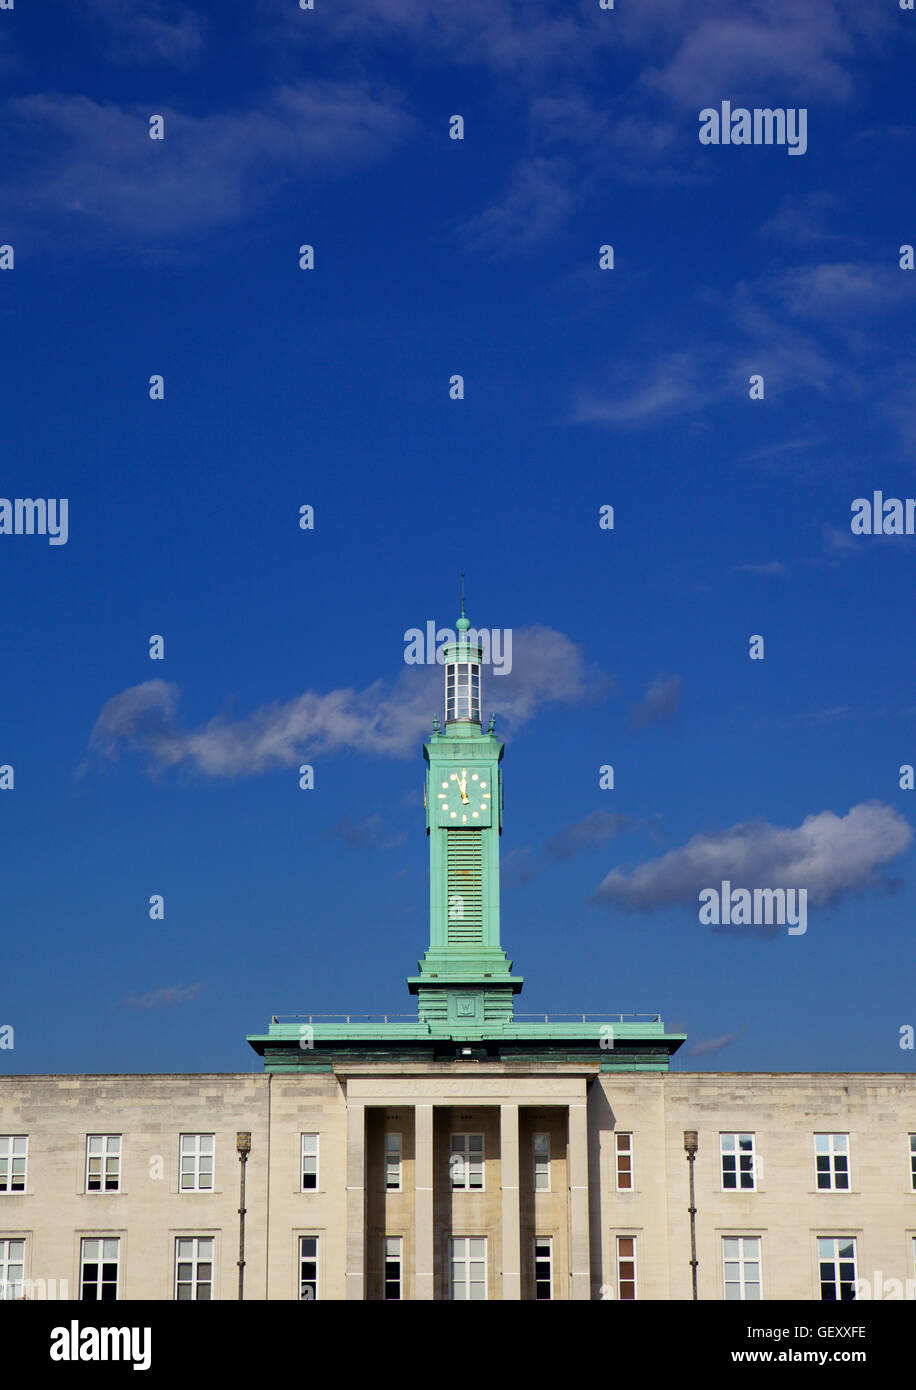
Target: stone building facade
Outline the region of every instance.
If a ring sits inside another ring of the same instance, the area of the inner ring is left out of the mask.
[[[514,1008],[522,984],[500,944],[499,887],[503,744],[480,721],[481,646],[461,608],[456,641],[445,650],[446,718],[424,746],[431,886],[429,947],[407,986],[418,1002],[415,1018],[272,1020],[267,1032],[247,1039],[265,1065],[261,1074],[10,1076],[0,1078],[0,1296],[37,1298],[226,1300],[240,1297],[240,1267],[246,1299],[484,1300],[689,1299],[695,1271],[702,1299],[916,1297],[916,1076],[899,1074],[671,1073],[668,1062],[685,1040],[656,1017],[528,1018]],[[684,1148],[687,1134],[696,1134],[695,1157]]]
[[[25,1163],[0,1162],[0,1270],[8,1297],[238,1298],[240,1131],[252,1136],[246,1166],[245,1297],[250,1299],[691,1298],[686,1131],[698,1132],[695,1192],[699,1298],[913,1297],[916,1290],[916,1078],[901,1075],[600,1072],[599,1065],[453,1062],[351,1064],[315,1073],[8,1077],[0,1079],[0,1158],[10,1150],[10,1137],[26,1138]]]

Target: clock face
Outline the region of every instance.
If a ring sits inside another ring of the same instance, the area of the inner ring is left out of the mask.
[[[431,778],[432,800],[438,805],[437,822],[440,826],[459,828],[477,828],[490,825],[492,821],[492,806],[493,792],[489,768],[471,765],[465,766],[455,765],[447,768],[440,768],[435,778]]]

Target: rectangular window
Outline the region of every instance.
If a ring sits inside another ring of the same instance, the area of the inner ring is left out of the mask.
[[[118,1296],[120,1238],[105,1237],[101,1238],[83,1238],[81,1242],[80,1281],[80,1299],[87,1301],[116,1301]]]
[[[617,1294],[618,1300],[631,1301],[636,1300],[636,1269],[635,1236],[617,1236],[617,1281],[618,1285]]]
[[[761,1300],[761,1262],[759,1237],[725,1236],[722,1240],[724,1295],[725,1300]]]
[[[192,1237],[182,1236],[175,1239],[175,1300],[180,1301],[212,1301],[214,1237]]]
[[[317,1190],[318,1184],[318,1153],[319,1137],[317,1133],[302,1133],[301,1138],[301,1186],[303,1191]]]
[[[632,1190],[633,1174],[633,1154],[632,1133],[616,1133],[615,1138],[616,1168],[616,1186],[618,1191]]]
[[[449,1166],[452,1190],[484,1190],[484,1147],[483,1134],[452,1134],[451,1139],[451,1146]]]
[[[535,1133],[533,1137],[534,1177],[534,1191],[550,1191],[550,1138],[549,1133]]]
[[[20,1135],[0,1135],[0,1193],[16,1193],[25,1191],[28,1142],[28,1136]]]
[[[845,1134],[815,1134],[814,1139],[816,1166],[816,1185],[819,1190],[849,1190],[849,1136]]]
[[[400,1301],[402,1297],[402,1236],[384,1236],[383,1241],[383,1257],[384,1261],[383,1278],[384,1283],[383,1294],[384,1301]]]
[[[847,1237],[818,1237],[817,1242],[821,1300],[826,1301],[854,1301],[856,1294],[856,1260],[855,1239]]]
[[[24,1275],[25,1249],[25,1239],[0,1238],[0,1300],[20,1300],[22,1296],[22,1287]]]
[[[909,1152],[911,1189],[916,1192],[916,1134],[909,1135]]]
[[[299,1241],[299,1300],[314,1300],[318,1298],[318,1238],[302,1236]]]
[[[115,1192],[120,1190],[121,1135],[88,1135],[87,1143],[86,1192]]]
[[[213,1191],[214,1154],[214,1134],[181,1134],[180,1139],[180,1191]]]
[[[385,1157],[385,1188],[389,1191],[401,1191],[402,1153],[402,1135],[398,1133],[386,1132],[384,1141]]]
[[[722,1190],[753,1190],[755,1185],[754,1135],[745,1133],[720,1133],[720,1142],[722,1181]]]
[[[552,1237],[536,1237],[534,1243],[535,1300],[546,1301],[553,1299],[552,1280],[553,1265],[552,1260]]]
[[[452,1237],[450,1244],[450,1276],[451,1298],[456,1301],[487,1300],[486,1263],[486,1237],[482,1236]]]

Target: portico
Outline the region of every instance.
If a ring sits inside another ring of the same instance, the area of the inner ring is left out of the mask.
[[[403,1241],[410,1254],[405,1273],[417,1299],[450,1298],[449,1242],[455,1235],[486,1240],[487,1297],[517,1301],[533,1277],[533,1239],[537,1234],[554,1241],[554,1297],[590,1298],[588,1171],[586,1091],[599,1066],[564,1065],[546,1075],[498,1064],[481,1071],[474,1063],[383,1071],[374,1066],[349,1068],[341,1077],[345,1085],[348,1143],[347,1212],[347,1297],[355,1300],[373,1296],[369,1269],[375,1262],[369,1243],[380,1228]],[[462,1187],[464,1155],[454,1152],[453,1137],[470,1132],[482,1136],[480,1187]],[[403,1175],[396,1191],[385,1191],[385,1167],[379,1160],[386,1132],[404,1136]],[[550,1136],[544,1190],[535,1188],[532,1137],[535,1132]]]

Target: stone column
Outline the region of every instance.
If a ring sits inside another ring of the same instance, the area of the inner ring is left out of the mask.
[[[590,1300],[591,1294],[589,1235],[587,1117],[585,1100],[568,1105],[568,1148],[570,1279],[570,1297],[575,1300]]]
[[[365,1300],[366,1191],[365,1137],[366,1131],[364,1102],[347,1102],[347,1170],[346,1299]]]
[[[434,1234],[433,1149],[433,1131],[434,1108],[430,1102],[415,1105],[415,1296],[417,1300],[434,1300]]]
[[[517,1103],[501,1103],[500,1110],[501,1226],[502,1230],[502,1281],[501,1296],[503,1300],[521,1300],[520,1247],[519,1137],[519,1108]]]

